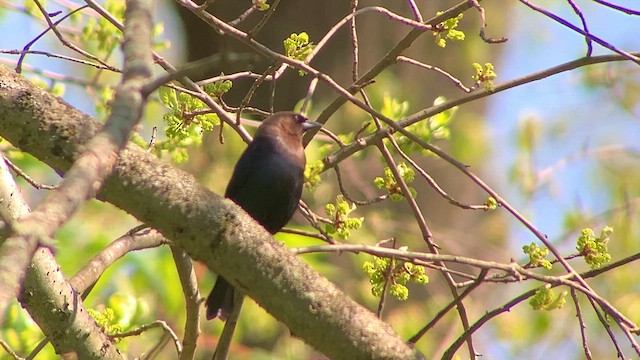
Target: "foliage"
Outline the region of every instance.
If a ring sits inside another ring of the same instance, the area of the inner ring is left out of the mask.
[[[188,156],[186,150],[187,146],[200,146],[202,141],[202,136],[205,131],[212,131],[215,126],[220,124],[220,120],[218,116],[208,108],[204,102],[188,94],[166,87],[162,87],[159,93],[161,101],[170,111],[165,114],[163,118],[167,125],[165,132],[167,139],[164,141],[156,142],[154,148],[158,152],[166,151],[170,153],[174,161],[178,163],[188,160]],[[207,89],[215,94],[220,94],[232,86],[218,85],[214,84]]]
[[[535,267],[540,266],[546,269],[552,269],[552,263],[548,260],[544,258],[549,255],[549,250],[545,247],[540,247],[536,244],[532,242],[531,244],[523,246],[523,252],[529,256],[529,264]]]
[[[583,256],[585,260],[593,269],[597,269],[601,267],[605,264],[611,261],[611,256],[609,253],[607,244],[610,236],[613,231],[612,227],[606,226],[601,232],[600,236],[596,237],[594,231],[589,228],[583,229],[577,240],[577,251]]]
[[[465,36],[464,32],[457,29],[459,22],[463,17],[462,13],[457,16],[453,18],[448,19],[441,23],[436,26],[436,29],[433,34],[435,38],[436,44],[440,47],[444,48],[447,44],[447,40],[456,41],[465,41]],[[444,12],[437,12],[436,15],[440,15]]]
[[[556,295],[555,293],[549,284],[547,284],[536,291],[535,295],[530,299],[529,303],[534,310],[544,310],[549,311],[563,308],[566,303],[566,297],[568,294],[567,290]]]
[[[356,210],[356,204],[351,204],[341,195],[337,195],[335,204],[329,203],[325,204],[325,211],[331,222],[331,223],[325,225],[324,231],[331,236],[336,236],[339,240],[343,241],[348,239],[351,233],[351,230],[356,230],[360,228],[364,220],[364,217],[356,218],[350,218],[349,214]]]
[[[496,199],[492,197],[488,197],[484,204],[485,205],[487,210],[494,210],[498,207],[498,203]]]
[[[115,317],[115,311],[111,308],[105,308],[102,312],[92,309],[88,309],[89,314],[94,318],[99,326],[104,329],[107,333],[111,335],[123,332],[123,328],[117,321]]]
[[[307,162],[304,172],[304,185],[309,191],[313,191],[317,188],[321,181],[320,175],[324,169],[324,164],[321,160],[317,160],[312,162]]]
[[[403,118],[407,113],[409,109],[409,102],[407,101],[400,102],[395,98],[391,97],[388,93],[384,93],[383,98],[383,105],[380,111],[382,114],[391,119],[396,120]]]
[[[391,199],[395,201],[400,201],[404,198],[404,194],[391,168],[387,167],[384,170],[384,177],[375,177],[374,183],[379,189],[383,189],[387,191]],[[409,184],[413,182],[415,178],[415,171],[404,163],[400,163],[397,167],[397,171],[405,183]],[[412,197],[416,197],[416,192],[414,188],[408,187]]]
[[[21,307],[17,301],[13,301],[9,306],[6,313],[3,317],[4,321],[0,326],[0,332],[2,338],[13,351],[23,354],[28,353],[39,343],[42,337],[42,332],[35,322],[30,317],[27,312],[23,311]],[[46,346],[40,354],[42,358],[54,359],[56,356],[52,346]],[[0,351],[0,358],[5,359],[9,358],[3,355]]]
[[[456,106],[439,113],[424,120],[411,125],[405,128],[413,135],[426,142],[430,143],[437,140],[449,140],[451,133],[451,124],[459,108]],[[418,153],[426,155],[433,155],[429,150],[425,149],[414,141],[401,133],[396,133],[395,136],[399,145],[401,150],[408,154],[413,154]],[[402,102],[402,111],[396,111],[395,116],[391,114],[387,114],[384,107],[382,113],[394,119],[404,117],[408,109],[408,102]],[[434,100],[433,105],[437,106],[447,101],[447,98],[440,96]],[[396,100],[392,98],[390,108],[394,108]]]
[[[260,11],[265,11],[269,9],[270,7],[270,6],[266,1],[268,0],[252,0],[254,6]]]
[[[304,61],[308,55],[312,52],[315,46],[310,40],[309,36],[306,32],[302,32],[298,34],[293,33],[283,42],[285,51],[285,55],[290,58],[295,60]],[[299,69],[299,75],[303,76],[307,73]]]
[[[408,282],[414,282],[420,284],[424,284],[428,283],[429,279],[425,272],[425,267],[408,262],[396,260],[392,258],[385,258],[374,256],[372,261],[365,261],[362,268],[364,272],[368,275],[370,283],[373,285],[371,289],[372,294],[377,297],[381,297],[387,283],[389,283],[389,293],[399,300],[404,301],[408,299],[409,293],[407,286]],[[407,250],[405,246],[399,250]]]
[[[233,83],[229,80],[225,80],[223,81],[217,81],[212,83],[206,84],[203,88],[204,91],[212,97],[216,98],[220,98],[226,93],[231,90]]]
[[[477,82],[476,83],[484,85],[485,90],[492,91],[494,86],[492,81],[497,77],[497,74],[495,73],[493,65],[490,63],[485,63],[484,66],[477,63],[472,63],[473,66],[476,72],[476,74],[472,76],[473,80]]]
[[[113,24],[103,17],[90,17],[82,30],[82,35],[81,40],[86,44],[91,43],[101,54],[106,55],[111,54],[122,42],[123,37],[121,31],[116,28]],[[123,19],[125,10],[125,3],[120,1],[108,0],[104,6],[107,11],[120,21]]]

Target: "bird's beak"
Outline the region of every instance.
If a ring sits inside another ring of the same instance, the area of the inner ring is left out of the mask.
[[[306,122],[302,123],[302,126],[304,130],[305,131],[316,128],[318,128],[322,127],[322,124],[318,122],[310,121],[304,121]]]

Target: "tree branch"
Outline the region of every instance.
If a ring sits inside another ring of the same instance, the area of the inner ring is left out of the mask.
[[[141,82],[151,75],[151,18],[149,2],[145,0],[129,0],[125,17],[127,23],[123,45],[125,58],[124,72],[121,86],[116,92],[112,112],[102,130],[93,137],[67,174],[60,186],[54,191],[32,212],[19,219],[13,226],[14,234],[4,244],[21,243],[17,253],[8,252],[14,247],[1,247],[0,258],[7,256],[18,256],[19,260],[14,267],[1,269],[4,275],[0,280],[0,314],[4,313],[9,300],[16,297],[26,269],[38,245],[43,244],[59,229],[86,200],[93,198],[105,179],[113,169],[120,149],[127,143],[130,133],[142,114],[143,98],[139,90]],[[22,105],[45,113],[46,108],[39,108],[40,103],[34,103],[27,93],[15,94]]]
[[[52,343],[59,354],[70,353],[75,353],[78,358],[94,359],[92,358],[117,359],[122,358],[112,342],[87,312],[75,291],[63,275],[50,250],[42,247],[33,257],[22,286],[22,302],[28,304],[30,314]],[[15,219],[28,213],[29,209],[5,162],[0,160],[0,196],[5,220]],[[1,258],[0,263],[13,266],[13,257]],[[51,312],[52,307],[57,310]]]
[[[121,152],[119,161],[98,197],[121,208],[180,244],[193,259],[205,263],[208,268],[220,274],[254,299],[270,313],[288,326],[293,333],[330,357],[388,359],[421,358],[420,354],[408,347],[387,324],[381,322],[371,313],[346,296],[282,245],[274,241],[271,236],[236,205],[205,189],[190,175],[160,161],[134,145],[129,145]],[[63,173],[68,170],[79,151],[97,131],[98,124],[60,100],[39,89],[4,67],[0,67],[0,135],[22,150],[30,153],[58,171]],[[19,99],[27,97],[31,106],[25,107]]]

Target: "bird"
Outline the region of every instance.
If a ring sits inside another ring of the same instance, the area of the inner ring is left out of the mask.
[[[247,212],[254,219],[272,234],[278,233],[291,218],[300,200],[303,187],[303,174],[306,162],[302,138],[305,131],[321,127],[321,123],[310,121],[304,116],[295,112],[281,111],[267,117],[258,128],[252,141],[241,155],[235,166],[234,170],[225,192],[225,197],[233,201]],[[208,320],[219,318],[224,321],[232,310],[235,294],[233,286],[223,277],[219,276],[206,301],[206,316]]]

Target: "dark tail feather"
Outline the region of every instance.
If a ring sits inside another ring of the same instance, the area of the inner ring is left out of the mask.
[[[218,317],[222,320],[226,320],[232,309],[234,301],[234,289],[232,285],[219,275],[214,286],[206,301],[206,316],[208,320]]]

